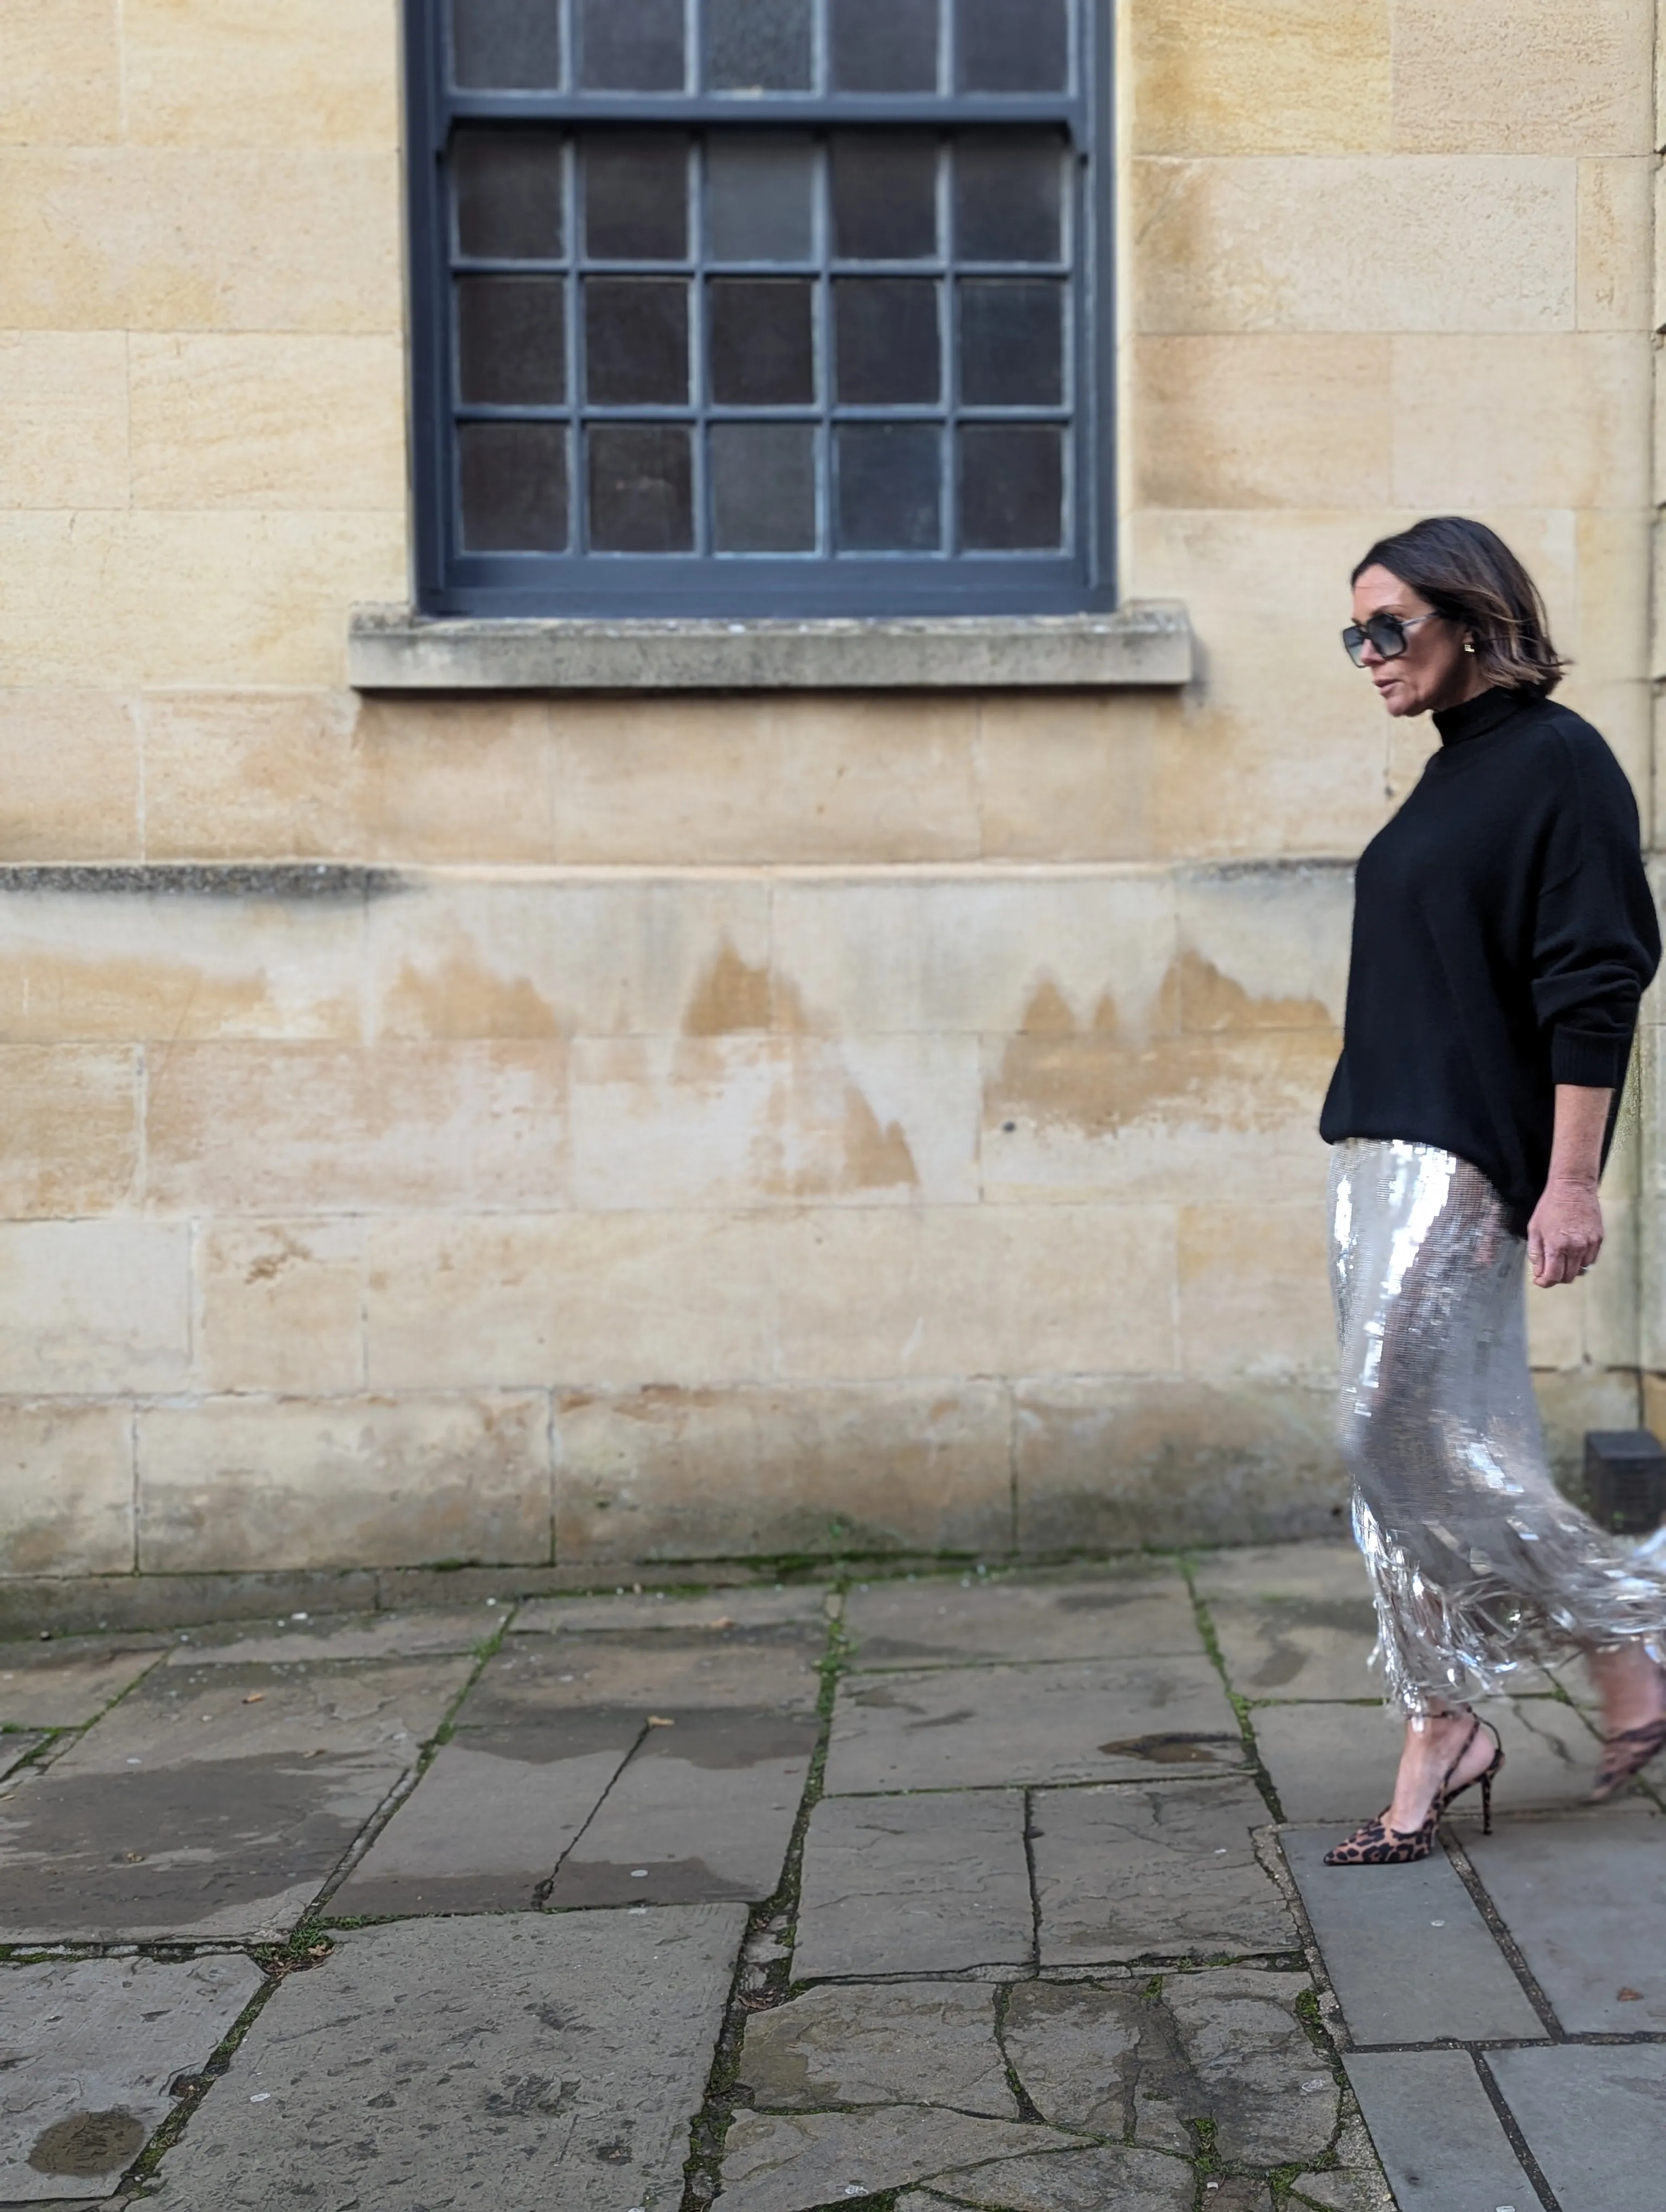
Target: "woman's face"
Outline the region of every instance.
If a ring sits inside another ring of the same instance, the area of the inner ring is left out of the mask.
[[[1450,708],[1488,688],[1475,656],[1466,652],[1462,625],[1437,615],[1425,598],[1381,565],[1373,565],[1362,572],[1353,588],[1353,620],[1362,627],[1374,614],[1392,613],[1407,624],[1405,653],[1388,659],[1367,640],[1363,661],[1389,716],[1402,717]]]

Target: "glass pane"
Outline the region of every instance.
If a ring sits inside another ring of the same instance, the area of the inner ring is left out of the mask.
[[[587,435],[589,538],[593,550],[670,554],[693,550],[690,432],[682,425],[592,425]]]
[[[508,90],[556,90],[562,87],[560,0],[453,0],[453,81],[459,88]]]
[[[962,261],[1057,262],[1062,256],[1063,145],[1056,137],[965,137],[957,143],[954,157],[956,254]]]
[[[842,426],[837,432],[837,507],[841,549],[847,550],[932,551],[940,545],[939,431],[932,425],[863,425]]]
[[[837,399],[859,405],[933,403],[941,387],[938,285],[930,280],[841,279],[834,286]]]
[[[715,425],[709,434],[714,542],[718,552],[813,552],[816,544],[814,431],[809,424],[747,424]]]
[[[849,92],[933,92],[939,82],[939,0],[830,0],[832,88]]]
[[[569,542],[568,430],[565,424],[542,422],[464,423],[458,429],[463,543],[467,551],[563,551]]]
[[[584,88],[648,91],[682,91],[685,87],[684,0],[579,0],[580,79]]]
[[[960,84],[967,91],[1018,93],[1061,91],[1067,88],[1069,60],[1067,0],[957,0]]]
[[[459,131],[453,141],[451,154],[459,248],[465,255],[491,258],[556,259],[565,253],[562,141],[554,133]]]
[[[836,137],[832,143],[831,179],[835,256],[841,258],[897,260],[934,257],[937,252],[937,147],[933,138],[915,133],[850,134]]]
[[[585,284],[586,398],[599,405],[686,404],[689,398],[688,287],[683,280],[597,277]]]
[[[688,251],[688,139],[681,133],[598,137],[587,140],[583,148],[586,250],[592,258],[628,260],[683,260]]]
[[[961,397],[968,405],[1058,405],[1063,402],[1063,288],[1055,283],[1020,280],[972,280],[959,286]]]
[[[816,397],[812,314],[813,287],[808,280],[716,279],[711,281],[708,294],[711,398],[721,405],[769,406],[812,404]]]
[[[812,0],[705,0],[707,87],[713,91],[790,91],[812,88]]]
[[[564,283],[562,278],[462,278],[457,283],[459,396],[464,404],[493,405],[550,405],[562,404],[566,396]]]
[[[707,145],[705,209],[708,254],[718,261],[788,261],[810,259],[814,252],[812,146],[807,139],[763,137],[709,139]]]
[[[959,491],[962,543],[974,550],[1057,550],[1063,535],[1063,433],[1049,426],[966,425],[959,434]]]

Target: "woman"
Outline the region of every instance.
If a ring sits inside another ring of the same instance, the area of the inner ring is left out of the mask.
[[[1354,1527],[1373,1584],[1388,1688],[1408,1717],[1392,1803],[1329,1855],[1329,1864],[1381,1864],[1426,1857],[1438,1818],[1457,1794],[1480,1781],[1486,1814],[1503,1750],[1469,1703],[1506,1689],[1525,1665],[1576,1649],[1586,1656],[1602,1698],[1606,1739],[1594,1796],[1608,1797],[1666,1745],[1666,1580],[1566,1504],[1551,1484],[1527,1367],[1523,1270],[1541,1288],[1572,1283],[1596,1263],[1604,1236],[1598,1193],[1641,996],[1659,963],[1660,943],[1629,784],[1601,735],[1550,697],[1561,673],[1535,586],[1503,541],[1479,522],[1440,517],[1374,545],[1353,576],[1354,617],[1343,642],[1395,718],[1432,713],[1441,743],[1415,789],[1359,862],[1344,1044],[1320,1124],[1335,1152],[1331,1176],[1333,1279],[1342,1358],[1344,1451],[1354,1481]]]

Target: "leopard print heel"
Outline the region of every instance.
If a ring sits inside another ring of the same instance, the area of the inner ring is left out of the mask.
[[[1438,1811],[1432,1808],[1419,1830],[1402,1832],[1387,1826],[1386,1808],[1383,1815],[1366,1822],[1325,1855],[1325,1866],[1381,1865],[1410,1863],[1427,1858],[1434,1849]]]

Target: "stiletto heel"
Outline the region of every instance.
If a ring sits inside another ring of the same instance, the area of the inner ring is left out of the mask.
[[[1388,1826],[1388,1811],[1362,1826],[1325,1856],[1327,1866],[1414,1863],[1432,1855],[1438,1824],[1456,1798],[1479,1781],[1481,1787],[1485,1833],[1491,1834],[1491,1784],[1502,1766],[1505,1755],[1495,1729],[1475,1718],[1461,1747],[1447,1768],[1425,1820],[1418,1829],[1404,1832]],[[1486,1726],[1496,1746],[1493,1760],[1481,1773],[1453,1788],[1446,1785],[1468,1753],[1481,1728]]]

